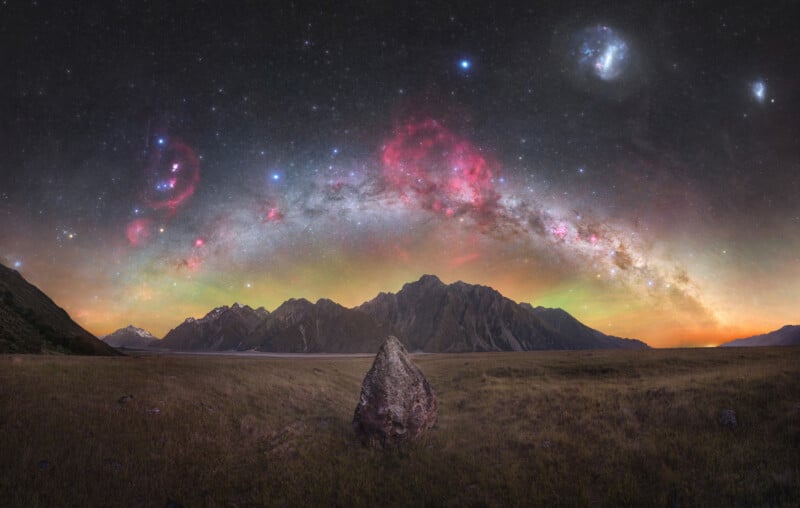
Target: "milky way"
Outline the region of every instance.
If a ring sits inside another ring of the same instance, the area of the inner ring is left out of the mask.
[[[93,333],[105,333],[131,323],[161,335],[184,319],[235,301],[272,309],[288,297],[329,298],[351,306],[431,272],[443,279],[490,285],[517,301],[561,307],[589,325],[610,334],[640,338],[654,345],[706,345],[795,322],[800,288],[800,180],[796,84],[790,72],[800,47],[784,1],[767,6],[753,2],[714,12],[702,6],[633,2],[601,9],[593,4],[541,7],[520,3],[507,9],[398,5],[388,11],[376,5],[354,12],[335,6],[257,6],[186,12],[171,7],[109,6],[88,12],[67,7],[3,6],[2,25],[10,40],[8,69],[2,79],[6,124],[0,156],[0,262],[17,269],[41,287]]]

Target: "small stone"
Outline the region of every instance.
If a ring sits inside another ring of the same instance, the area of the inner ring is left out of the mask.
[[[134,398],[134,396],[129,394],[130,395],[125,395],[119,398],[118,401],[119,404],[125,404],[128,402],[132,401]]]
[[[720,412],[719,423],[721,427],[733,429],[737,428],[738,424],[735,411],[731,409],[724,409]]]
[[[152,409],[148,409],[147,412],[149,414],[160,414],[160,409],[158,408],[150,408]]]
[[[353,421],[354,430],[363,443],[372,446],[390,447],[416,439],[435,424],[438,411],[438,401],[432,388],[418,367],[411,361],[406,350],[397,338],[389,336],[376,355],[374,362],[363,383],[359,402],[355,410]]]

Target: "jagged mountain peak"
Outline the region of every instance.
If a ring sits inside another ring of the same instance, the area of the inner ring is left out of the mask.
[[[155,337],[149,332],[141,328],[135,326],[131,324],[113,333],[126,332],[135,334],[141,337],[146,338],[155,339]]]
[[[403,289],[416,287],[433,288],[438,288],[445,287],[445,285],[436,275],[428,274],[423,274],[417,281],[406,283],[403,287]]]
[[[109,345],[116,348],[137,349],[145,349],[158,339],[146,330],[137,327],[133,325],[129,325],[112,333],[102,337],[102,340]]]
[[[308,300],[304,298],[292,298],[285,301],[278,307],[272,312],[272,315],[281,315],[286,313],[295,312],[304,309],[308,309],[314,306],[314,304]]]
[[[326,298],[319,298],[315,304],[316,306],[321,307],[335,309],[341,308],[344,309],[344,307],[338,303],[330,299]]]
[[[247,338],[257,325],[269,316],[268,312],[262,308],[255,310],[248,306],[237,302],[230,306],[224,305],[214,309],[200,319],[188,318],[181,324],[169,331],[165,337],[157,344],[161,347],[182,350],[211,350],[244,349],[249,348]]]

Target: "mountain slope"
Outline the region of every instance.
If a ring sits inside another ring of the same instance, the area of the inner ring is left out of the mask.
[[[736,339],[720,345],[720,347],[742,347],[765,346],[800,346],[800,325],[787,325],[779,329],[765,334],[744,338]]]
[[[322,299],[312,303],[304,299],[293,299],[284,303],[256,328],[250,338],[250,343],[259,350],[264,351],[303,353],[343,353],[376,352],[388,333],[386,328],[380,326],[368,315],[358,310],[346,308],[330,300]]]
[[[608,336],[585,326],[561,309],[534,308],[528,304],[517,304],[492,288],[460,282],[446,285],[435,276],[426,275],[415,282],[406,284],[397,294],[384,293],[357,308],[374,318],[377,323],[385,325],[404,342],[410,350],[433,352],[492,351],[556,349],[645,348],[646,344],[639,341]]]
[[[160,347],[177,350],[213,350],[250,349],[248,338],[256,326],[270,315],[264,308],[254,309],[248,306],[235,303],[231,307],[223,306],[214,309],[201,319],[187,318],[184,322],[168,332],[162,340],[154,344]]]
[[[140,328],[129,325],[101,338],[102,341],[115,348],[142,349],[146,348],[158,339],[148,332]]]
[[[72,320],[69,315],[41,291],[29,283],[17,272],[0,264],[0,353],[57,353],[99,355],[115,355],[120,354],[111,347],[99,340]]]

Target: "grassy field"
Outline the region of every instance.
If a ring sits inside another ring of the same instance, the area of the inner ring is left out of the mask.
[[[489,506],[800,506],[800,348],[736,349],[429,355],[414,357],[440,397],[439,423],[426,438],[408,448],[388,452],[363,448],[352,433],[351,421],[362,381],[372,358],[325,358],[303,359],[171,356],[100,358],[48,356],[9,356],[0,358],[0,505],[11,506],[186,506],[338,505],[343,506],[412,505]],[[722,409],[734,409],[739,424],[735,429],[719,425]]]

